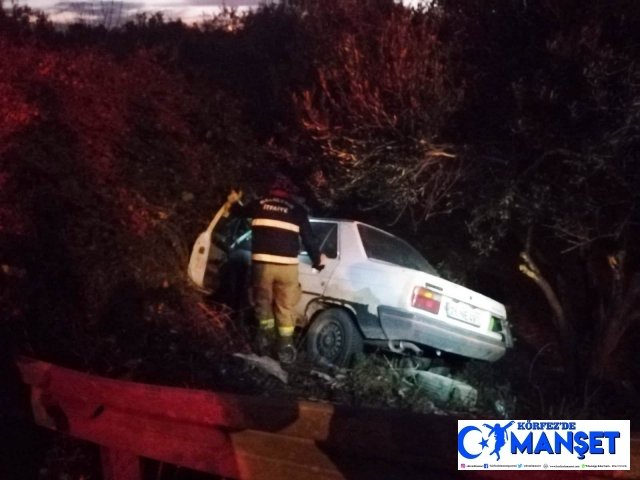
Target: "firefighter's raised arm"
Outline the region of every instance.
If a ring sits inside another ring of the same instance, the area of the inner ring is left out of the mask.
[[[232,190],[227,197],[227,201],[225,205],[227,210],[227,216],[230,212],[233,216],[240,217],[245,217],[249,216],[250,209],[249,205],[242,205],[240,201],[242,197],[242,190]]]

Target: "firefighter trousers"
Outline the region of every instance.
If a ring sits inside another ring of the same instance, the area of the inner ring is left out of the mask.
[[[252,285],[255,313],[261,330],[273,330],[277,321],[278,332],[281,337],[292,337],[295,325],[295,308],[301,297],[301,287],[299,281],[297,264],[289,265],[259,262],[253,261],[252,266]]]

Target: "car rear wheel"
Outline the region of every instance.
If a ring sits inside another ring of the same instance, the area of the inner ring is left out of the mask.
[[[345,367],[349,365],[355,355],[363,351],[363,338],[349,313],[339,308],[331,308],[321,312],[309,328],[306,340],[306,350],[311,360],[316,363],[329,363],[339,367]]]

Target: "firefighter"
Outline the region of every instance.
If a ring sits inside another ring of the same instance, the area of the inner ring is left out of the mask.
[[[233,190],[228,198],[229,210],[232,215],[252,219],[252,286],[255,314],[258,321],[259,331],[257,338],[258,354],[263,355],[273,355],[273,350],[277,343],[277,357],[283,363],[295,362],[296,352],[293,342],[295,319],[294,309],[301,297],[301,288],[298,277],[298,257],[301,239],[312,261],[313,269],[322,270],[327,259],[320,251],[313,233],[306,210],[291,197],[297,189],[287,177],[278,176],[271,184],[268,195],[243,206],[238,203],[241,194]]]

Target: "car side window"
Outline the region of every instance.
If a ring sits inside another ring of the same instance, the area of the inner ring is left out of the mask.
[[[338,257],[338,224],[335,222],[311,222],[311,226],[322,253],[329,258],[334,259]],[[234,246],[234,250],[244,250],[251,251],[252,244],[251,239],[251,230],[245,230],[243,234],[236,237],[236,242]],[[302,254],[306,254],[304,247],[301,242],[300,251]]]
[[[338,257],[338,224],[335,222],[321,222],[317,221],[315,222],[311,222],[311,226],[321,251],[321,253],[325,254],[327,258],[334,259]],[[306,254],[304,247],[301,242],[301,253]]]
[[[252,247],[252,241],[251,232],[249,231],[239,238],[235,247],[236,250],[242,250],[251,251]]]
[[[225,248],[235,248],[238,242],[242,240],[246,232],[250,230],[250,222],[243,218],[234,218],[228,219],[222,218],[214,231],[214,241],[216,244]]]

